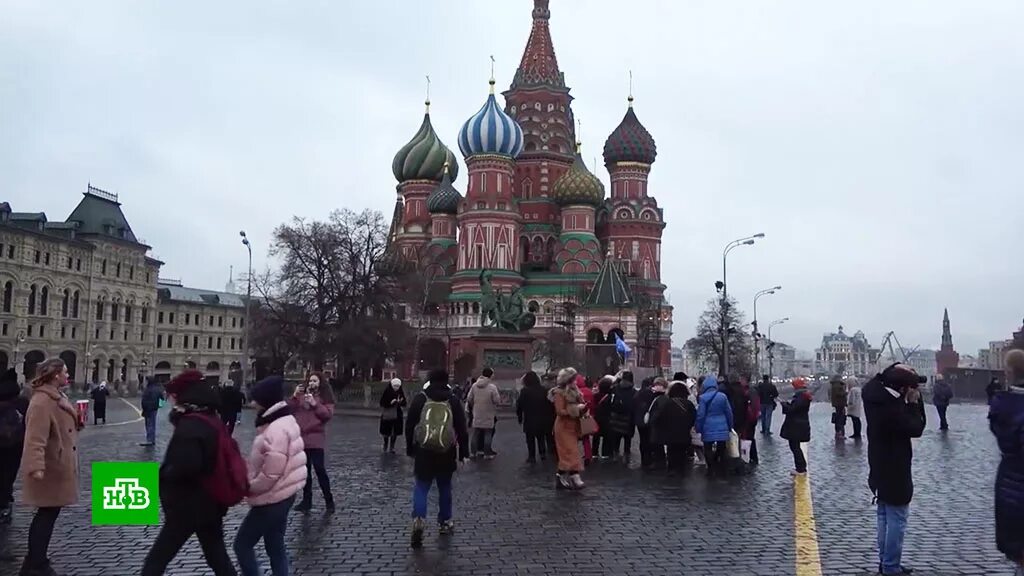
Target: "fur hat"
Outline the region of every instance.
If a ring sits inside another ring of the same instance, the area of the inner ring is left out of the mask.
[[[577,370],[571,367],[567,367],[559,371],[556,382],[559,386],[565,386],[572,382],[577,375]]]
[[[190,369],[182,372],[173,378],[165,387],[167,394],[176,396],[180,395],[193,386],[200,383],[204,382],[204,375],[197,370]]]
[[[10,368],[0,376],[0,401],[8,401],[17,397],[21,393],[21,388],[18,382],[17,372],[14,368]]]

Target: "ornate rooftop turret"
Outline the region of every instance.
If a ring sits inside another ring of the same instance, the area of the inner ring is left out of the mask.
[[[490,92],[482,108],[467,120],[460,131],[459,146],[465,158],[478,155],[501,155],[515,158],[523,149],[523,132],[517,122],[503,111],[497,103],[494,92],[495,81],[493,77],[489,80]]]
[[[604,157],[606,165],[613,165],[620,162],[637,162],[651,165],[655,160],[657,153],[655,141],[649,132],[639,121],[634,111],[633,104],[634,99],[631,94],[628,98],[628,109],[623,119],[606,141],[604,148]]]
[[[575,159],[569,170],[554,183],[552,197],[558,204],[565,206],[579,204],[598,206],[603,202],[605,194],[604,186],[598,178],[588,170],[581,155],[580,145],[578,142]]]
[[[458,172],[458,165],[454,154],[441,142],[432,125],[429,111],[430,103],[429,98],[425,103],[426,109],[421,126],[411,140],[398,151],[393,159],[392,170],[395,177],[400,183],[412,180],[424,180],[441,181],[444,174],[444,167],[448,163],[451,180],[455,180]]]
[[[427,200],[427,208],[430,213],[435,214],[439,213],[448,214],[457,214],[459,204],[463,198],[461,194],[455,188],[452,184],[448,168],[448,164],[445,164],[445,172],[441,182],[430,195]]]

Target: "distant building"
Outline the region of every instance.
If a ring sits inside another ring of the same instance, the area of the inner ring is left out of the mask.
[[[1004,370],[1003,359],[1007,351],[1013,348],[1014,340],[997,340],[995,341],[990,341],[988,348],[979,350],[977,367],[982,369],[995,370]]]
[[[980,367],[978,363],[977,358],[971,355],[966,354],[959,356],[958,368],[969,369],[979,369]]]
[[[913,367],[916,372],[921,375],[930,378],[937,374],[937,362],[936,364],[937,351],[929,349],[919,349],[910,354],[908,361],[909,365]]]
[[[958,367],[960,358],[958,353],[954,349],[951,335],[948,308],[944,312],[941,348],[935,357],[937,366],[937,370],[940,374],[945,373],[946,370]]]
[[[824,334],[821,347],[815,350],[815,372],[820,374],[833,375],[869,375],[876,373],[876,367],[880,351],[870,346],[863,332],[858,330],[852,337],[846,334],[840,325],[837,333]]]
[[[136,235],[125,216],[117,195],[89,185],[72,213],[64,221],[50,221],[45,213],[14,213],[8,203],[0,203],[0,371],[14,366],[22,379],[32,378],[37,364],[47,358],[58,357],[66,362],[70,378],[76,383],[108,381],[113,387],[122,382],[130,391],[152,374],[164,379],[188,366],[200,369],[212,380],[224,379],[244,361],[243,325],[244,304],[238,295],[166,285],[158,280],[162,262],[150,256],[150,247]]]
[[[685,367],[685,356],[683,348],[675,347],[670,348],[671,368],[673,373],[681,371],[686,372]]]
[[[791,378],[801,374],[795,369],[796,359],[796,348],[792,346],[779,342],[775,342],[771,349],[766,352],[764,362],[764,373],[777,377]]]

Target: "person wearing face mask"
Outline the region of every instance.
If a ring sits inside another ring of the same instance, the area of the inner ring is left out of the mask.
[[[403,418],[403,410],[407,405],[407,399],[402,388],[402,381],[397,378],[393,378],[385,389],[380,400],[381,413],[379,431],[383,438],[383,452],[395,453],[395,446],[396,438],[403,434],[404,423]]]
[[[879,573],[884,575],[909,574],[912,570],[901,565],[902,548],[909,514],[909,505],[913,496],[912,462],[913,454],[911,439],[921,437],[927,422],[919,386],[928,380],[918,375],[909,365],[897,363],[888,367],[863,386],[862,393],[863,407],[866,419],[868,443],[869,485],[877,503],[877,537],[879,556]]]
[[[335,510],[335,504],[325,463],[326,434],[325,429],[327,423],[334,415],[334,399],[333,394],[320,373],[311,373],[304,385],[298,386],[288,402],[293,411],[293,415],[300,426],[307,459],[307,477],[301,502],[294,508],[299,512],[308,512],[312,507],[312,480],[314,471],[324,497],[326,511],[332,514]]]

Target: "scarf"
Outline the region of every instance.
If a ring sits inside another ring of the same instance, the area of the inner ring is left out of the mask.
[[[175,404],[169,414],[169,420],[174,426],[179,422],[181,418],[188,414],[195,413],[202,413],[215,415],[216,411],[213,407],[203,405],[199,405],[191,403],[179,403],[181,402]]]
[[[258,429],[269,424],[274,421],[285,416],[289,416],[293,414],[293,408],[284,402],[281,402],[272,406],[268,409],[261,409],[257,414],[255,420],[255,427]]]

